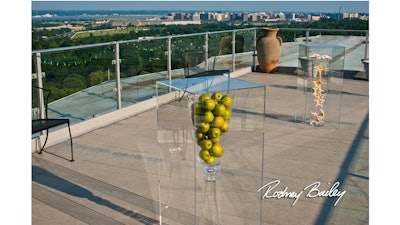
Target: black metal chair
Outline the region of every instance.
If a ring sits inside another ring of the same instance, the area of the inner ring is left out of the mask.
[[[223,70],[216,70],[215,67],[215,58],[214,56],[214,61],[211,68],[206,69],[205,71],[204,69],[199,67],[199,63],[200,64],[204,62],[204,52],[200,51],[195,51],[193,52],[189,52],[182,54],[182,59],[184,62],[184,78],[188,79],[189,78],[201,77],[210,76],[214,76],[227,74],[229,79],[230,77],[230,70],[227,69]],[[180,101],[182,100],[186,93],[186,89],[178,100]]]
[[[192,52],[187,52],[183,54],[182,55],[182,59],[184,63],[184,77],[187,78],[195,77],[212,76],[226,74],[230,77],[230,70],[227,69],[223,70],[215,70],[215,62],[216,58],[214,56],[214,61],[211,66],[211,67],[205,70],[199,67],[199,63],[200,64],[204,62],[204,52],[202,51],[194,51]]]
[[[50,90],[35,86],[32,87],[37,90],[37,91],[41,89],[43,91],[43,95],[45,111],[45,118],[32,119],[32,135],[39,132],[45,131],[46,133],[44,144],[40,147],[40,150],[36,153],[41,154],[44,149],[47,142],[49,133],[49,129],[62,125],[66,124],[68,127],[70,139],[71,158],[70,161],[72,162],[74,161],[73,156],[73,144],[71,132],[70,127],[70,120],[68,119],[62,119],[48,118],[48,102],[51,92]]]

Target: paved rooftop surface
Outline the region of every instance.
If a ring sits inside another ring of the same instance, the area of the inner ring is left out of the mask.
[[[321,182],[320,190],[328,190],[338,181],[337,189],[346,192],[335,207],[336,197],[307,198],[305,192],[293,206],[293,199],[284,198],[280,199],[272,198],[263,200],[262,224],[288,225],[339,224],[369,224],[369,82],[364,80],[343,79],[342,102],[334,107],[340,107],[340,126],[311,127],[294,121],[294,115],[299,106],[297,100],[298,94],[296,76],[276,73],[270,74],[252,72],[238,78],[266,85],[265,150],[264,183],[280,180],[279,191],[288,186],[288,191],[301,191],[307,186],[316,182]],[[158,156],[156,110],[152,109],[74,138],[74,154],[75,162],[69,162],[69,141],[48,147],[41,155],[32,152],[32,224],[38,225],[69,224],[159,224],[158,183],[157,160]],[[259,218],[250,218],[250,213],[239,207],[234,207],[247,199],[240,198],[245,195],[241,187],[246,188],[246,184],[238,183],[233,179],[230,186],[217,185],[218,195],[222,200],[219,204],[223,224],[259,224]],[[176,208],[176,212],[165,224],[181,224],[175,221],[189,214],[190,209]],[[237,141],[233,144],[239,149],[246,149],[250,143],[243,141]],[[185,198],[172,196],[170,202],[182,202]],[[229,162],[240,169],[240,160]],[[221,179],[231,174],[221,171]],[[204,189],[199,186],[199,197]],[[256,193],[258,187],[249,187]],[[188,187],[184,192],[192,189]]]

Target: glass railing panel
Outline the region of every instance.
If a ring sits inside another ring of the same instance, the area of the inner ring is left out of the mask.
[[[123,43],[120,44],[120,56],[121,62],[120,66],[121,92],[121,106],[124,107],[149,99],[156,95],[155,88],[155,84],[157,80],[168,79],[167,69],[168,55],[167,56],[168,46],[167,38],[162,39],[154,39],[137,42]]]
[[[171,41],[171,52],[172,50],[171,64],[172,74],[173,78],[181,78],[189,76],[206,70],[205,59],[205,35],[201,34],[197,35],[180,37],[173,37]]]
[[[257,56],[253,57],[254,45],[254,31],[256,35],[256,39],[262,36],[262,28],[255,28],[182,35],[131,40],[112,43],[103,43],[38,51],[32,51],[32,85],[38,85],[36,71],[36,55],[40,55],[43,87],[52,91],[49,101],[49,116],[55,118],[69,117],[72,123],[82,121],[118,109],[118,102],[116,78],[116,46],[119,46],[121,106],[125,107],[137,103],[155,96],[155,81],[159,80],[183,78],[187,74],[205,70],[236,70],[258,64]],[[345,47],[345,71],[357,73],[365,71],[362,60],[368,57],[368,37],[366,31],[358,30],[305,29],[281,28],[277,35],[287,41],[294,40],[290,43],[283,42],[279,67],[291,67],[296,68],[298,64],[298,45],[292,43],[318,43],[338,45]],[[32,115],[38,115],[37,97],[32,93]],[[232,37],[235,32],[235,56],[232,55]],[[171,71],[168,67],[168,55],[171,54]],[[169,40],[171,41],[171,52],[167,53]],[[234,59],[236,68],[231,67]]]
[[[31,97],[31,118],[34,119],[39,119],[40,117],[40,113],[39,98],[37,89],[32,88]],[[36,82],[32,79],[32,87],[35,86],[37,86]]]
[[[114,110],[116,105],[116,97],[112,90],[115,86],[110,87],[106,84],[114,79],[113,73],[109,71],[113,68],[112,61],[114,57],[113,48],[112,44],[103,46],[56,51],[50,52],[43,52],[40,54],[43,88],[51,90],[51,94],[49,98],[48,109],[48,116],[52,118],[70,118],[72,123],[82,121],[108,111]],[[34,76],[32,79],[32,84],[37,86],[36,64],[35,53],[32,56],[32,69]],[[96,102],[96,104],[91,103]]]
[[[255,56],[253,56],[255,52],[255,39],[254,30],[239,30],[236,32],[235,43],[235,70],[236,70],[248,67],[252,67],[255,62]]]
[[[232,72],[232,31],[227,32],[209,33],[209,40],[208,44],[209,48],[209,52],[208,55],[210,59],[210,66],[211,70],[231,70]]]

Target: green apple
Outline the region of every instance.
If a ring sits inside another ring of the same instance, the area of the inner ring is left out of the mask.
[[[201,114],[201,118],[203,122],[209,123],[213,121],[214,119],[214,114],[210,111],[206,111],[202,116]]]
[[[204,161],[208,164],[215,164],[216,160],[214,156],[210,155],[210,157],[206,160]]]
[[[201,108],[206,111],[212,111],[215,107],[216,105],[214,100],[210,99],[206,99],[202,101],[201,102]]]
[[[213,142],[213,144],[220,142],[218,141],[220,141],[220,137],[217,137],[209,139]]]
[[[208,150],[201,150],[199,153],[199,157],[205,161],[206,163],[207,161],[210,157],[211,156]]]
[[[206,93],[202,94],[201,94],[198,99],[198,101],[201,101],[199,102],[206,100],[207,99],[211,99],[210,95]]]
[[[224,151],[221,145],[217,143],[218,144],[214,144],[211,149],[210,151],[213,156],[217,157],[221,157],[224,153]]]
[[[224,95],[220,92],[214,92],[211,97],[212,99],[221,100],[221,99],[223,96]]]
[[[224,116],[224,115],[226,111],[226,107],[222,104],[218,104],[216,105],[215,106],[215,107],[212,112],[213,112],[214,116]]]
[[[218,104],[218,100],[217,99],[213,99],[215,103],[216,106]]]
[[[197,129],[196,132],[196,138],[199,139],[204,139],[205,137],[205,133],[201,132],[200,133]]]
[[[220,137],[221,133],[220,129],[215,127],[213,127],[209,129],[208,134],[208,135],[210,139]]]
[[[230,119],[231,115],[231,110],[230,109],[226,109],[225,114],[222,116],[226,122],[227,121]]]
[[[223,104],[224,105],[226,106],[224,107],[230,107],[232,105],[233,101],[233,98],[229,95],[227,94],[223,96],[219,102]]]
[[[223,118],[224,117],[219,116],[215,116],[211,124],[210,125],[211,127],[215,127],[219,128],[223,126],[225,121]]]
[[[202,133],[204,133],[208,132],[210,128],[210,124],[209,123],[201,122],[200,123],[196,123],[197,130]]]
[[[207,139],[204,139],[200,141],[200,146],[204,151],[204,149],[207,150],[211,149],[213,145],[212,141]]]
[[[196,102],[195,104],[195,108],[194,108],[197,115],[200,115],[202,112],[201,106],[200,102]]]
[[[223,133],[228,131],[229,129],[229,123],[226,121],[225,120],[223,124],[220,128],[221,132]]]

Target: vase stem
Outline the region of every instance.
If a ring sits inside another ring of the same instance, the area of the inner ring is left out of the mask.
[[[203,168],[203,173],[204,179],[206,182],[209,181],[216,181],[217,179],[219,170],[218,165],[208,165]]]
[[[203,176],[205,183],[203,209],[198,225],[221,225],[220,220],[217,199],[216,183],[218,176],[220,163],[214,164],[204,165],[203,172]]]
[[[219,215],[216,192],[216,182],[215,180],[213,181],[205,181],[204,203],[202,214],[199,223],[199,225],[221,225]]]

